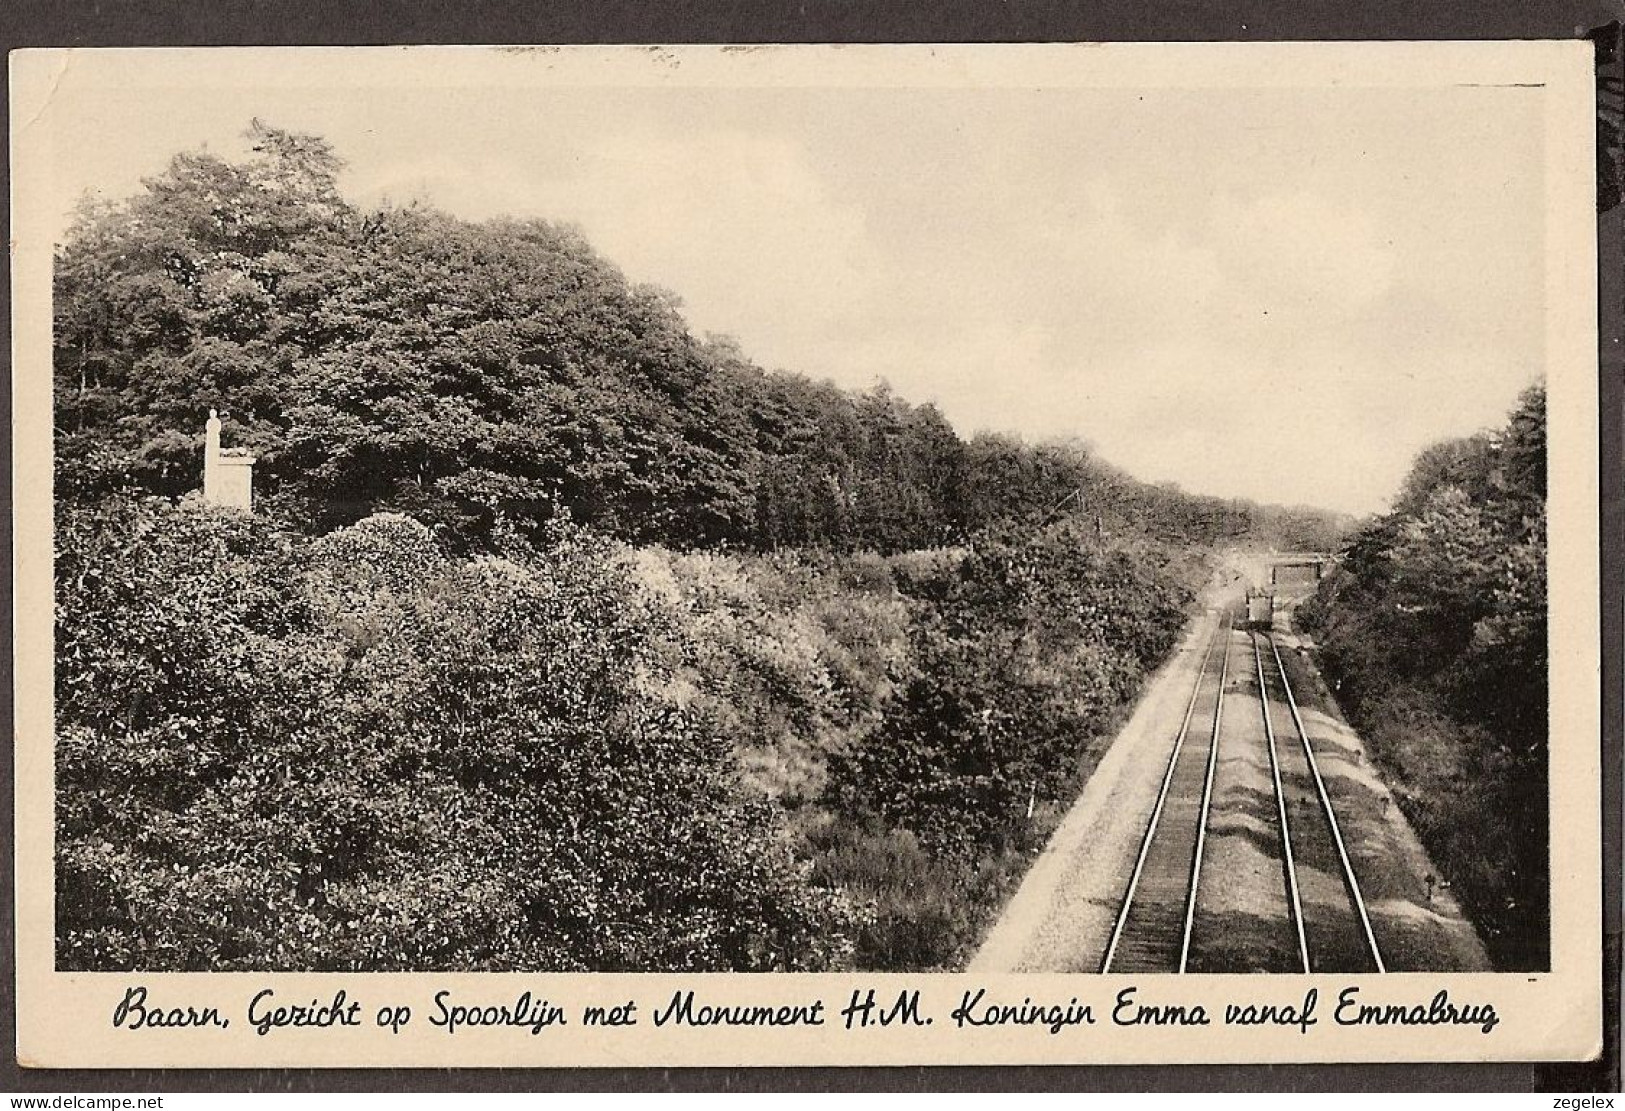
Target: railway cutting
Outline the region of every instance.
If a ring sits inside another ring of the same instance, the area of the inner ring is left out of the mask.
[[[1487,967],[1480,941],[1452,902],[1397,898],[1432,866],[1366,759],[1359,738],[1342,722],[1314,664],[1313,645],[1289,631],[1293,596],[1281,567],[1267,562],[1234,573],[1210,592],[1209,607],[1193,624],[1175,660],[1156,677],[1137,711],[970,965],[972,971],[1095,971],[1108,974],[1297,973],[1381,973],[1392,970],[1472,970]],[[1321,569],[1320,557],[1296,556],[1280,561],[1296,578]],[[1389,938],[1405,956],[1397,965],[1386,951]],[[1312,706],[1301,702],[1299,687],[1312,693]]]

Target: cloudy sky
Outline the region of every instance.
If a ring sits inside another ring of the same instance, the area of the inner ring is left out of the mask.
[[[582,86],[401,82],[389,89],[347,87],[340,64],[298,81],[205,85],[179,74],[136,91],[68,74],[39,122],[52,133],[58,230],[79,194],[128,195],[181,148],[237,153],[249,117],[326,136],[348,164],[343,189],[360,205],[423,200],[469,219],[509,213],[574,222],[631,277],[675,290],[695,331],[732,334],[758,362],[861,388],[883,378],[908,399],[936,402],[964,434],[986,429],[1082,439],[1134,474],[1199,491],[1365,512],[1382,508],[1420,446],[1494,424],[1543,369],[1542,108],[1534,89],[1477,87],[985,88]]]

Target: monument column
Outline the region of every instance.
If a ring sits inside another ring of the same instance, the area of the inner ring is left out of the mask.
[[[252,511],[252,469],[257,459],[245,450],[238,448],[227,450],[221,448],[222,423],[216,411],[211,409],[206,429],[203,496],[206,504],[232,507]]]

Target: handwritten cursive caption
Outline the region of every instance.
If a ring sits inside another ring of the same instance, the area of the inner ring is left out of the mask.
[[[1289,995],[1264,993],[1211,1008],[1130,985],[1101,997],[1005,998],[982,986],[964,990],[951,1004],[928,1008],[919,989],[859,988],[840,998],[792,998],[770,1004],[728,1002],[723,995],[682,988],[647,999],[610,1000],[567,1008],[530,989],[498,997],[479,997],[442,989],[413,1000],[366,1001],[347,987],[319,997],[286,997],[270,986],[253,991],[238,1010],[159,996],[142,983],[125,986],[109,1015],[112,1028],[131,1032],[246,1029],[256,1037],[271,1038],[290,1030],[378,1029],[395,1035],[422,1025],[447,1038],[487,1029],[535,1037],[571,1028],[828,1027],[856,1034],[902,1027],[936,1027],[960,1030],[1026,1027],[1052,1038],[1091,1028],[1221,1027],[1286,1028],[1303,1035],[1349,1027],[1462,1027],[1489,1036],[1501,1022],[1493,1004],[1460,999],[1443,989],[1425,995],[1397,998],[1356,986],[1345,986],[1324,997],[1317,986]]]

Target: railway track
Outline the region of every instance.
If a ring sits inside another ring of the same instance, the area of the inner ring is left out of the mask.
[[[1270,732],[1294,738],[1294,743],[1282,744],[1277,789],[1283,820],[1288,860],[1292,862],[1303,972],[1386,972],[1363,897],[1312,742],[1306,730],[1278,647],[1269,633],[1252,634],[1254,651],[1259,660],[1260,694]],[[1281,729],[1273,723],[1284,716],[1288,728]],[[1296,821],[1284,818],[1290,812]]]
[[[1226,701],[1242,697],[1228,688],[1231,649],[1241,646],[1225,612],[1205,648],[1181,726],[1177,731],[1159,790],[1101,962],[1101,972],[1190,972],[1193,934],[1203,933],[1208,949],[1223,938],[1217,926],[1204,934],[1203,865],[1215,805],[1214,775],[1225,734]],[[1281,655],[1269,633],[1248,633],[1247,638],[1274,797],[1273,824],[1289,923],[1266,923],[1271,929],[1288,928],[1295,940],[1294,972],[1386,971],[1314,747],[1304,726]],[[1256,744],[1251,730],[1235,732],[1230,744]],[[1210,957],[1203,971],[1238,971],[1246,969],[1213,967]]]
[[[1200,663],[1192,694],[1175,740],[1153,810],[1102,961],[1101,972],[1184,971],[1188,963],[1191,932],[1223,710],[1223,688],[1228,670],[1227,644],[1230,618],[1227,612],[1219,620]],[[1208,682],[1218,655],[1217,682]]]

